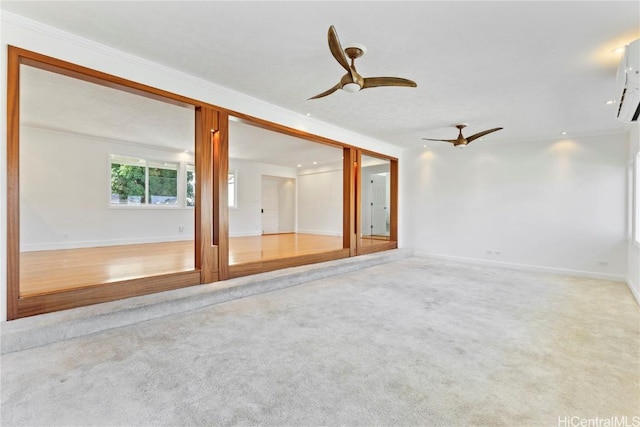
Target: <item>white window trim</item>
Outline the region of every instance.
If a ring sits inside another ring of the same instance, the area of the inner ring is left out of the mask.
[[[155,158],[148,158],[138,155],[127,155],[110,152],[107,156],[107,205],[109,209],[138,209],[149,210],[158,209],[165,210],[191,208],[186,206],[186,166],[184,166],[184,162],[172,160],[159,160]],[[145,167],[145,199],[150,201],[149,188],[149,173],[148,175],[149,164],[157,163],[158,164],[169,163],[176,165],[177,175],[177,196],[178,203],[171,205],[145,203],[138,205],[132,205],[126,204],[120,205],[111,203],[111,166],[113,162],[112,156],[135,159],[144,160],[140,165]],[[184,185],[185,189],[181,191],[181,181]]]
[[[229,209],[238,209],[238,175],[236,170],[229,169],[227,174],[232,174],[234,177],[234,185],[233,198],[234,204],[230,206],[227,202],[228,208]],[[229,196],[228,198],[228,202],[230,200]]]

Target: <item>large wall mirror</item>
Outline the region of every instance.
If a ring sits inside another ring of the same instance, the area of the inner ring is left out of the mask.
[[[7,160],[7,310],[9,319],[301,265],[338,259],[397,247],[397,161],[318,136],[221,109],[199,101],[10,46],[8,71]]]
[[[361,159],[361,170],[360,219],[359,242],[360,247],[370,247],[386,243],[391,240],[393,213],[391,203],[392,198],[391,165],[391,160],[371,156],[362,154]]]
[[[343,250],[343,148],[310,141],[258,126],[242,119],[231,117],[229,124],[229,266],[310,255]]]
[[[135,94],[22,64],[20,68],[20,288],[19,297],[30,297],[59,291],[170,273],[194,270],[194,205],[195,201],[194,108]]]

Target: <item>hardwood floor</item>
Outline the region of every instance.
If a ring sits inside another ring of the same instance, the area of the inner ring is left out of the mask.
[[[20,297],[34,296],[61,290],[73,289],[174,272],[189,271],[194,269],[194,241],[181,241],[179,242],[168,242],[100,247],[30,252],[21,252],[20,257]]]
[[[258,236],[242,237],[229,238],[229,264],[234,265],[252,262],[286,258],[295,256],[313,254],[342,249],[342,237],[292,233],[278,234]]]
[[[62,290],[75,289],[174,272],[190,271],[194,269],[194,241],[189,241],[156,243],[47,251],[25,252],[20,253],[20,297],[26,297],[40,295]],[[342,249],[342,237],[290,233],[273,235],[229,238],[229,263],[233,265],[327,252]]]

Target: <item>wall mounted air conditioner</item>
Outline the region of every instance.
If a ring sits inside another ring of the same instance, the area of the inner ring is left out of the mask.
[[[617,90],[616,97],[619,101],[616,116],[618,120],[626,122],[632,122],[637,121],[640,111],[640,38],[625,46],[623,57],[618,67],[617,78]]]

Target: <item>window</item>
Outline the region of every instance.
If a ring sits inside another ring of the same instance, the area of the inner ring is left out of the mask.
[[[182,199],[185,207],[195,207],[196,198],[196,173],[194,164],[186,164],[182,170],[179,163],[151,161],[145,159],[118,155],[110,155],[111,191],[110,205],[115,206],[121,205],[134,206],[147,206],[151,205],[174,206],[182,205],[178,199]],[[228,171],[228,207],[237,208],[236,171]],[[184,189],[178,194],[178,188]]]
[[[117,155],[111,155],[110,163],[111,181],[111,205],[132,205],[136,206],[147,205],[178,205],[177,193],[178,185],[177,186],[179,165],[171,162],[154,162],[143,159]]]
[[[228,207],[237,208],[237,194],[236,179],[236,175],[235,171],[228,171]]]
[[[113,155],[111,157],[111,205],[140,205],[146,203],[146,169],[145,160]]]
[[[187,173],[186,184],[186,206],[191,207],[195,206],[195,186],[196,182],[195,167],[193,164],[188,164],[186,168]]]
[[[150,203],[156,205],[160,204],[167,205],[177,205],[177,175],[178,165],[174,163],[149,163],[147,168],[148,176],[149,197]]]

